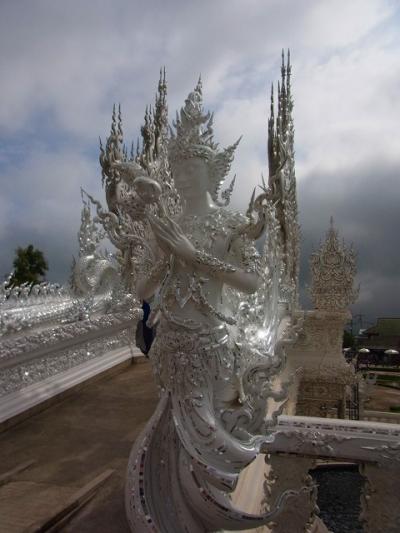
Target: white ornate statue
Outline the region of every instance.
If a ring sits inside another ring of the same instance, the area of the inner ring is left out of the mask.
[[[83,190],[81,190],[83,205],[81,212],[81,223],[80,230],[78,234],[79,248],[79,255],[78,260],[74,259],[71,278],[72,289],[76,295],[89,295],[93,296],[101,293],[104,297],[111,294],[115,286],[117,286],[119,279],[119,274],[117,266],[111,254],[104,252],[99,249],[99,244],[105,236],[105,232],[99,229],[95,221],[92,219],[90,205],[89,201],[85,199]]]
[[[289,246],[282,234],[286,222],[275,210],[278,191],[263,185],[257,198],[254,190],[246,215],[227,209],[234,182],[219,196],[220,189],[229,171],[238,142],[221,151],[213,139],[213,115],[203,113],[201,80],[189,95],[168,135],[165,73],[161,77],[154,111],[146,109],[145,124],[142,128],[143,148],[129,158],[123,142],[121,114],[114,111],[111,132],[104,149],[102,145],[100,160],[105,178],[108,213],[96,201],[98,218],[131,266],[129,277],[135,281],[137,302],[152,299],[152,321],[157,324],[157,335],[149,354],[160,391],[160,400],[156,411],[135,444],[130,457],[126,490],[126,508],[132,531],[201,532],[223,529],[237,530],[257,527],[268,522],[276,515],[290,491],[280,496],[270,512],[259,515],[246,514],[233,506],[228,494],[234,490],[240,473],[274,437],[268,431],[281,411],[287,394],[287,382],[277,390],[273,382],[285,364],[283,346],[294,339],[296,327],[290,320],[296,296],[293,276],[288,284],[287,258]],[[292,164],[292,130],[288,136],[285,131],[277,131],[274,139],[276,168],[270,178],[270,184],[292,177],[286,165]],[[267,401],[274,399],[278,406],[267,415]],[[291,105],[288,64],[287,100]]]

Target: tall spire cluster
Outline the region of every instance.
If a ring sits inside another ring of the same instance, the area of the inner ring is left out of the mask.
[[[293,119],[292,117],[293,103],[291,92],[291,74],[290,51],[287,52],[287,58],[285,63],[285,54],[282,50],[281,79],[277,84],[277,114],[275,118],[274,88],[273,83],[271,87],[270,106],[270,117],[268,121],[268,153],[270,176],[274,175],[279,167],[282,163],[285,156],[282,146],[286,144],[289,139],[293,146]]]
[[[168,120],[166,71],[165,68],[160,70],[160,76],[154,106],[146,106],[144,118],[144,123],[141,128],[141,141],[137,139],[136,145],[132,142],[129,156],[123,135],[121,106],[113,106],[110,135],[107,139],[105,149],[100,138],[100,163],[102,168],[103,184],[106,183],[106,188],[118,178],[115,166],[116,163],[130,163],[135,162],[146,171],[151,171],[151,167],[159,157],[163,138],[166,138],[168,129]]]
[[[158,86],[158,92],[156,93],[154,106],[146,106],[144,120],[144,124],[141,128],[142,144],[142,151],[139,150],[139,140],[137,145],[138,147],[136,157],[136,162],[140,164],[146,169],[155,162],[160,155],[162,139],[166,137],[168,128],[168,121],[167,92],[166,73],[165,68],[160,70],[160,76]]]
[[[291,74],[290,51],[287,52],[286,59],[284,51],[282,51],[281,78],[277,85],[276,103],[273,84],[271,88],[270,107],[270,116],[268,122],[268,151],[269,173],[269,186],[271,193],[271,198],[276,207],[277,218],[280,226],[280,233],[282,248],[284,256],[285,272],[286,281],[292,286],[293,300],[297,304],[298,292],[299,258],[299,246],[300,232],[298,222],[298,215],[296,185],[294,151],[293,101],[291,91]]]

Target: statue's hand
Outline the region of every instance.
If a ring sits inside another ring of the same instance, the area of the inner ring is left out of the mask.
[[[149,219],[153,232],[160,246],[163,250],[168,249],[170,254],[173,254],[188,263],[191,263],[195,261],[196,253],[196,249],[177,224],[173,220],[168,217],[165,217],[166,222],[164,222],[152,215],[149,215]]]

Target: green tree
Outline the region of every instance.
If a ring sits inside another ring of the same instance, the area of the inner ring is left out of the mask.
[[[343,348],[353,348],[355,343],[355,341],[354,337],[350,331],[344,330],[343,341]]]
[[[44,256],[43,252],[37,249],[31,244],[25,248],[19,247],[15,251],[16,255],[14,261],[13,260],[14,272],[10,280],[10,284],[15,285],[20,285],[25,282],[32,283],[38,283],[42,281],[48,268],[48,264]]]

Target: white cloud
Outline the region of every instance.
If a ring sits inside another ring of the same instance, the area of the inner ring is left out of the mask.
[[[400,72],[397,67],[399,46],[386,48],[384,38],[374,44],[366,46],[361,50],[354,50],[333,55],[323,63],[298,69],[295,79],[295,99],[296,103],[295,118],[298,145],[302,155],[301,174],[306,174],[316,170],[337,171],[355,166],[372,158],[398,161],[400,152],[400,140],[396,132],[400,104],[391,95],[392,87],[400,85]]]
[[[348,0],[321,0],[317,2],[313,2],[313,7],[309,11],[303,27],[304,37],[304,41],[307,46],[319,47],[323,48],[330,47],[339,47],[348,46],[355,43],[374,27],[375,27],[393,13],[394,9],[394,4],[380,0],[353,0],[349,2]]]
[[[167,64],[174,94],[182,98],[199,72],[203,72],[211,101],[222,100],[232,81],[231,70],[241,73],[246,66],[249,78],[258,70],[268,70],[282,46],[291,46],[300,57],[304,50],[308,57],[324,55],[328,46],[344,47],[354,42],[390,13],[390,4],[384,0],[318,1],[301,0],[296,3],[276,0],[218,1],[207,0],[203,2],[149,2],[145,4],[125,1],[113,3],[103,1],[86,4],[74,1],[64,4],[47,1],[31,4],[8,3],[2,7],[2,26],[0,36],[2,56],[0,65],[3,73],[2,90],[3,105],[0,109],[0,126],[12,133],[26,127],[33,114],[43,111],[50,113],[58,127],[80,137],[92,138],[102,128],[112,101],[121,99],[129,110],[131,119],[137,121],[142,112],[145,101],[151,101],[154,78],[160,64]]]
[[[292,49],[297,162],[300,199],[316,181],[322,195],[329,196],[329,210],[335,214],[346,196],[348,182],[370,165],[384,182],[387,166],[400,167],[400,150],[397,120],[400,110],[397,96],[400,79],[398,61],[400,45],[394,18],[397,5],[393,0],[207,0],[195,2],[154,0],[143,2],[97,0],[88,4],[72,0],[67,3],[40,0],[34,3],[3,2],[0,8],[0,66],[2,73],[0,116],[1,138],[7,143],[0,151],[0,176],[3,198],[0,208],[3,258],[11,255],[12,238],[34,237],[48,247],[50,256],[67,256],[76,244],[80,208],[79,187],[81,183],[100,197],[100,177],[94,154],[99,133],[104,138],[109,129],[111,106],[114,101],[123,103],[124,128],[128,139],[137,135],[146,104],[153,101],[159,66],[165,64],[168,72],[170,118],[202,73],[206,108],[215,109],[216,138],[224,146],[244,134],[233,169],[239,175],[233,205],[242,209],[267,165],[266,143],[269,84],[279,77],[280,49],[288,46]],[[325,227],[330,214],[318,206],[319,191],[304,218],[308,229]],[[373,222],[347,217],[348,232],[363,241],[373,234]],[[61,249],[60,240],[68,243]]]
[[[81,204],[80,195],[80,185],[99,198],[103,199],[98,170],[93,160],[77,151],[47,152],[33,150],[21,164],[9,170],[2,186],[2,201],[6,207],[4,213],[0,207],[0,216],[5,224],[0,226],[2,228],[0,273],[10,271],[15,247],[25,246],[31,243],[43,250],[49,261],[52,277],[58,274],[65,277],[71,263],[72,255],[78,252],[77,234],[79,229]]]

